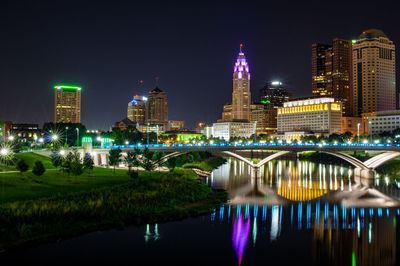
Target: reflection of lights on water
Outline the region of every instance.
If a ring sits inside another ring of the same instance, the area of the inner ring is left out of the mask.
[[[372,224],[370,221],[369,225],[368,238],[368,242],[371,243],[372,241]]]
[[[270,239],[272,240],[276,240],[278,237],[280,233],[279,214],[279,207],[275,205],[271,207],[271,232]]]
[[[250,226],[250,219],[248,219],[244,224],[244,222],[241,215],[240,214],[234,222],[232,237],[232,243],[237,256],[239,261],[239,265],[241,264],[242,258],[247,244]]]
[[[254,218],[253,225],[253,233],[252,231],[253,239],[253,245],[254,247],[256,243],[257,231],[257,220],[258,219]]]
[[[360,230],[361,232],[360,224],[360,220],[358,217],[357,222],[357,230],[358,238],[360,238]]]

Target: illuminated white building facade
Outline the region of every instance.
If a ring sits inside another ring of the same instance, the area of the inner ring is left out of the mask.
[[[338,134],[342,134],[342,107],[340,102],[336,102],[334,98],[324,97],[322,98],[315,98],[285,102],[282,108],[278,108],[277,120],[278,134],[283,134],[286,132],[304,132],[301,134],[310,133],[320,135],[329,135],[334,133]]]
[[[394,110],[392,111],[386,111],[376,112],[375,115],[369,117],[369,130],[370,134],[375,135],[385,132],[391,132],[395,130],[400,128],[400,110]]]
[[[224,139],[225,141],[229,141],[230,139],[235,137],[248,138],[255,134],[255,124],[247,122],[222,122],[218,123],[214,123],[213,125],[212,134],[213,132],[213,137],[218,138]]]

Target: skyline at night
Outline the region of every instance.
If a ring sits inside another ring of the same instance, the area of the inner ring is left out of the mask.
[[[334,37],[356,39],[364,29],[374,28],[381,29],[395,44],[400,42],[400,33],[396,23],[396,9],[387,9],[388,5],[395,5],[394,0],[375,7],[348,3],[344,6],[331,6],[327,9],[328,4],[270,4],[250,2],[244,6],[219,2],[212,5],[188,5],[183,2],[136,4],[120,2],[111,6],[106,2],[97,3],[56,3],[43,1],[33,4],[28,2],[8,3],[2,9],[1,23],[5,36],[0,48],[4,51],[0,71],[0,83],[2,87],[2,96],[0,100],[0,112],[5,120],[40,124],[53,120],[54,84],[75,84],[82,87],[82,123],[90,129],[107,129],[114,123],[126,117],[126,104],[135,94],[144,95],[156,87],[155,78],[159,77],[159,86],[168,96],[169,120],[184,120],[190,128],[197,122],[211,123],[219,119],[224,105],[231,101],[232,83],[232,68],[241,42],[252,73],[250,85],[253,100],[257,100],[259,90],[270,80],[280,80],[295,97],[312,96],[311,75],[311,43],[330,43]]]

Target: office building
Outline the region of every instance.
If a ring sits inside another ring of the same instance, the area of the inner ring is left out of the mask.
[[[364,30],[356,40],[353,40],[353,102],[354,114],[359,117],[364,113],[368,113],[381,111],[396,110],[396,88],[395,65],[395,45],[381,30],[375,29]]]
[[[249,67],[245,56],[242,50],[242,44],[240,44],[240,51],[234,66],[233,78],[233,82],[232,103],[224,106],[224,109],[222,115],[222,119],[218,122],[241,121],[245,121],[249,122],[251,119],[251,109],[250,76]]]
[[[260,90],[260,103],[264,104],[267,107],[273,107],[275,108],[282,107],[284,102],[290,101],[289,100],[291,95],[290,94],[284,87],[281,81],[273,81],[268,83]]]
[[[289,100],[290,95],[283,86],[282,82],[278,81],[273,81],[265,85],[260,91],[260,104],[251,104],[251,122],[256,123],[256,127],[257,135],[264,135],[275,134],[277,131],[277,112],[278,108],[283,106],[283,103]]]
[[[251,116],[250,105],[251,101],[250,84],[250,76],[249,67],[245,56],[242,50],[242,43],[240,46],[240,51],[238,56],[234,67],[233,80],[232,106],[232,120],[245,120],[250,121]]]
[[[58,85],[54,87],[55,91],[55,96],[54,119],[55,123],[81,123],[81,88],[74,86]]]
[[[295,132],[302,132],[300,135],[308,134],[321,135],[329,135],[334,133],[338,134],[342,134],[342,115],[341,102],[329,97],[324,97],[318,98],[301,99],[285,102],[283,107],[278,108],[277,121],[277,128],[278,134],[283,134],[289,132],[293,132],[294,136],[299,134]]]
[[[372,135],[376,135],[380,134],[384,132],[391,132],[395,130],[400,128],[400,110],[394,110],[390,111],[383,111],[370,113],[366,113],[364,117],[364,123],[368,124],[363,126],[367,127],[368,133]]]
[[[218,138],[223,139],[226,141],[228,141],[232,139],[237,137],[244,138],[250,138],[254,133],[255,135],[255,127],[253,123],[247,122],[221,122],[219,123],[214,123],[213,126],[213,130],[212,135],[214,138]]]
[[[316,97],[323,97],[325,96],[332,97],[342,102],[342,110],[343,116],[353,116],[352,101],[353,103],[352,78],[352,44],[350,40],[339,38],[334,38],[331,46],[330,45],[315,43],[312,46],[312,79],[313,95]]]
[[[146,107],[147,97],[136,95],[135,95],[132,100],[128,103],[127,114],[127,118],[137,125],[141,125],[145,124],[145,117]]]
[[[168,123],[168,105],[166,93],[157,87],[148,93],[149,94],[146,106],[146,113],[145,118],[146,116],[145,123],[148,125],[153,125],[153,126],[157,125],[162,126],[167,129]]]
[[[180,131],[184,129],[185,127],[185,122],[183,121],[174,120],[170,120],[169,122],[168,120],[168,130],[171,131]]]
[[[342,133],[350,132],[354,135],[363,134],[364,132],[362,126],[362,118],[360,117],[344,117],[343,115],[342,120]]]

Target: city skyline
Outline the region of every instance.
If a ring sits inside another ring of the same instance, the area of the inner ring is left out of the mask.
[[[6,34],[7,39],[0,47],[8,51],[1,69],[0,82],[4,96],[0,102],[2,119],[20,122],[42,123],[52,120],[52,87],[59,83],[73,83],[82,87],[82,122],[89,128],[107,129],[115,122],[125,117],[127,101],[135,94],[143,95],[156,86],[155,77],[160,76],[159,86],[168,94],[170,120],[185,120],[189,127],[200,121],[210,123],[218,119],[223,105],[230,101],[232,87],[231,65],[235,61],[239,43],[244,43],[244,48],[252,73],[251,88],[254,96],[269,80],[281,80],[296,97],[311,96],[311,46],[313,42],[328,43],[335,37],[354,39],[365,29],[378,28],[385,32],[395,44],[399,42],[400,35],[395,22],[394,10],[386,10],[385,15],[379,14],[379,7],[373,10],[357,5],[349,4],[342,21],[334,23],[316,23],[307,16],[313,15],[316,21],[321,15],[318,8],[310,12],[310,4],[294,5],[290,8],[284,8],[280,5],[250,4],[243,8],[247,19],[240,25],[232,27],[227,23],[234,21],[234,16],[225,17],[227,21],[220,21],[217,16],[228,11],[236,15],[240,7],[227,7],[218,3],[212,8],[183,6],[176,4],[164,4],[168,15],[159,10],[154,11],[153,21],[146,23],[137,22],[152,11],[148,5],[120,5],[113,8],[107,16],[100,17],[106,13],[107,5],[101,4],[93,7],[93,11],[87,11],[88,3],[78,6],[73,3],[64,5],[51,3],[34,6],[24,3],[6,5],[6,13],[2,20],[7,29]],[[52,19],[52,27],[45,18],[34,21],[30,8],[40,13],[57,10],[57,18]],[[297,25],[287,22],[277,23],[274,19],[284,14],[299,18]],[[365,14],[377,12],[376,16],[353,17],[349,15],[358,8]],[[133,19],[127,11],[143,10]],[[127,37],[135,28],[141,38]],[[324,16],[335,17],[338,7]],[[76,21],[65,20],[68,14],[74,14]],[[96,20],[101,26],[95,25],[83,16]],[[210,32],[204,31],[213,23],[217,25]],[[36,106],[37,113],[25,111]],[[208,23],[202,24],[208,14],[210,19]],[[215,39],[211,46],[207,43],[207,39]],[[268,10],[276,10],[255,18]],[[92,28],[90,36],[84,35]],[[188,21],[187,25],[182,25],[184,20]],[[160,25],[161,21],[166,21],[165,25]],[[193,112],[184,112],[190,108]]]

